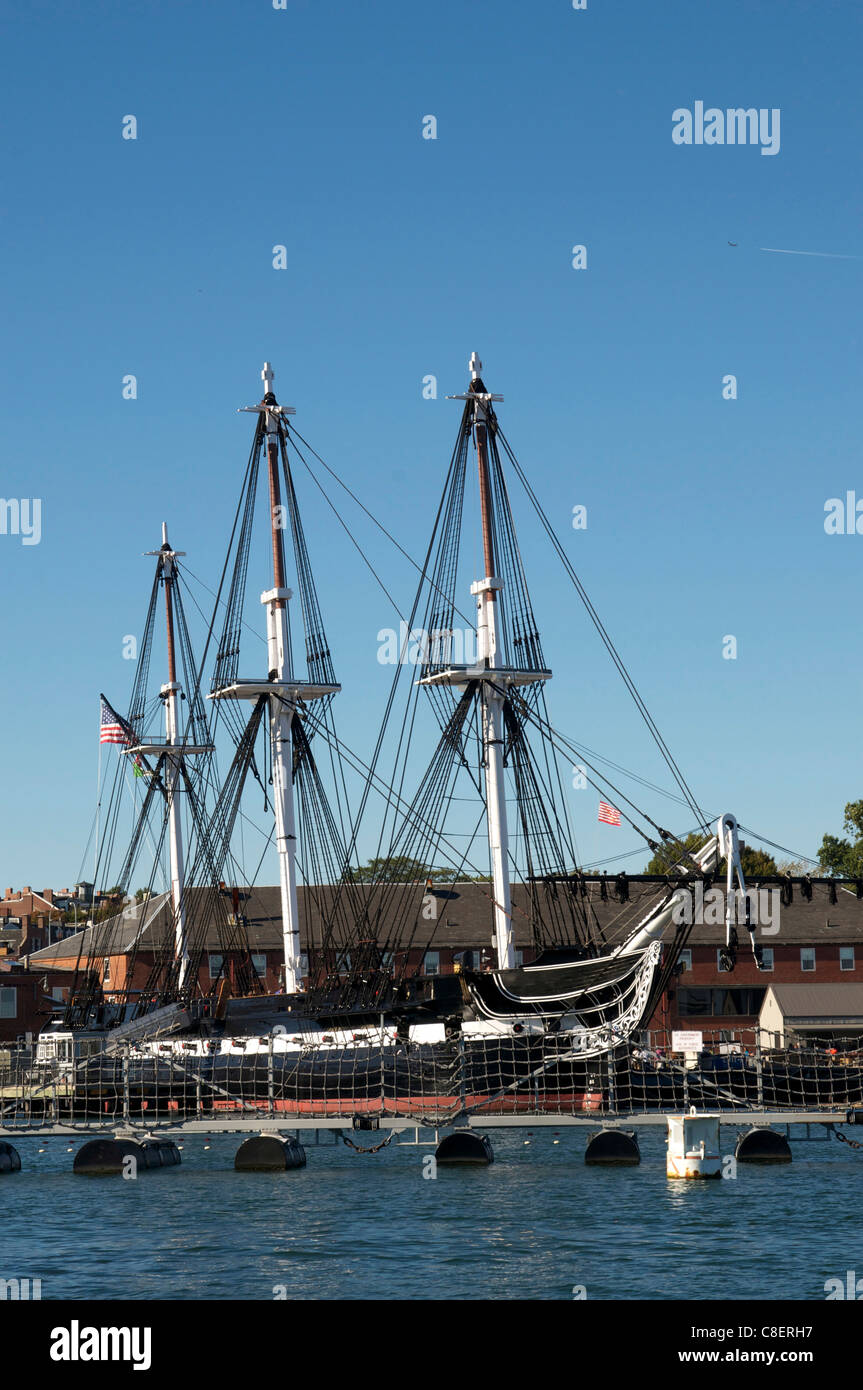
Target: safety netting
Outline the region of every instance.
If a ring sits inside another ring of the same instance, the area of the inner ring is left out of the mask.
[[[0,1071],[0,1129],[68,1123],[229,1119],[240,1114],[276,1116],[288,1125],[291,1118],[350,1121],[358,1117],[401,1118],[437,1124],[459,1115],[588,1117],[672,1112],[691,1108],[736,1113],[764,1111],[844,1111],[863,1106],[863,1038],[783,1038],[778,1047],[757,1031],[703,1033],[698,1051],[675,1051],[670,1034],[644,1033],[608,1050],[585,1053],[583,1033],[564,1032],[472,1039],[461,1034],[435,1044],[382,1036],[372,1028],[350,1039],[279,1051],[269,1038],[214,1039],[207,1045],[174,1041],[146,1049],[133,1044],[70,1061],[37,1062],[26,1052],[5,1054]]]

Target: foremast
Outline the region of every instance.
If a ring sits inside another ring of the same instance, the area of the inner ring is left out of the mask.
[[[177,674],[174,613],[174,589],[177,582],[176,559],[186,553],[172,549],[168,539],[167,523],[162,523],[162,544],[159,550],[145,553],[157,557],[157,579],[164,587],[168,680],[159,689],[165,712],[165,744],[137,742],[127,748],[126,753],[134,757],[150,754],[164,757],[163,783],[167,805],[172,907],[174,924],[174,951],[177,968],[177,987],[181,992],[187,983],[189,960],[182,823],[182,787],[184,776],[184,759],[191,755],[212,753],[212,744],[190,744],[182,733],[179,706],[183,693]]]

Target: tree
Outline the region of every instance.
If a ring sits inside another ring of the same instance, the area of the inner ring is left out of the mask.
[[[745,880],[776,875],[779,871],[776,861],[769,853],[763,850],[753,848],[745,844],[741,847],[741,866]],[[723,868],[726,863],[723,859]]]
[[[407,856],[396,856],[389,859],[377,857],[371,859],[364,865],[358,866],[352,870],[354,880],[363,883],[386,882],[411,883],[424,883],[430,879],[434,881],[449,882],[455,878],[454,870],[427,867],[423,862]]]
[[[664,874],[670,872],[682,859],[681,845],[693,855],[707,842],[704,836],[693,831],[681,841],[667,844],[651,858],[644,871],[649,874]],[[755,849],[745,844],[741,848],[741,867],[745,879],[767,877],[778,873],[776,861],[766,851]],[[726,860],[720,862],[719,869],[724,871]]]
[[[830,874],[837,877],[855,879],[863,876],[863,799],[845,804],[843,828],[847,836],[854,836],[853,840],[825,834],[818,855],[820,865]]]
[[[651,858],[646,867],[644,872],[648,874],[666,874],[682,859],[682,847],[693,853],[700,849],[706,842],[705,837],[693,831],[682,840],[666,844]]]

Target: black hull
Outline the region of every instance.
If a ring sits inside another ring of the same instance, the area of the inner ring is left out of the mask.
[[[144,1108],[216,1111],[233,1101],[298,1106],[320,1102],[356,1103],[358,1109],[379,1103],[438,1101],[446,1103],[513,1090],[535,1097],[536,1092],[598,1093],[606,1077],[602,1059],[576,1060],[565,1038],[508,1039],[503,1049],[500,1044],[466,1043],[461,1053],[456,1043],[321,1049],[272,1056],[272,1066],[266,1054],[188,1057],[173,1065],[163,1058],[95,1057],[78,1071],[73,1103],[91,1113],[114,1114]]]
[[[266,1054],[188,1057],[175,1065],[163,1058],[95,1057],[79,1069],[69,1107],[79,1116],[120,1116],[126,1114],[213,1114],[253,1106],[300,1114],[410,1113],[425,1108],[443,1111],[486,1106],[489,1112],[575,1113],[586,1109],[628,1113],[680,1111],[691,1106],[728,1112],[743,1109],[842,1109],[863,1106],[863,1068],[826,1064],[800,1065],[764,1060],[760,1081],[754,1061],[691,1068],[644,1065],[621,1053],[582,1060],[572,1056],[566,1037],[547,1036],[494,1042],[452,1043],[319,1049],[273,1056],[271,1066]]]
[[[761,1069],[761,1083],[754,1060],[740,1065],[697,1067],[684,1072],[680,1067],[641,1068],[625,1061],[618,1069],[617,1084],[620,1101],[634,1112],[645,1110],[679,1110],[694,1104],[700,1109],[732,1110],[743,1105],[768,1110],[851,1107],[863,1105],[863,1068],[825,1065],[797,1066],[765,1060]]]

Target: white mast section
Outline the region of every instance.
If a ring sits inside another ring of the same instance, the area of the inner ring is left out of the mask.
[[[503,716],[504,695],[487,677],[481,683],[483,755],[485,778],[488,842],[494,894],[494,938],[498,969],[512,969],[515,965],[505,780],[503,758],[504,721]],[[474,438],[478,461],[485,570],[485,576],[472,584],[471,591],[477,599],[477,665],[490,673],[500,666],[496,629],[497,595],[504,582],[494,574],[495,565],[491,527],[491,504],[487,449],[488,427],[487,413],[489,400],[503,400],[501,397],[472,391]],[[474,351],[470,360],[471,381],[478,380],[483,364]]]
[[[169,809],[169,839],[171,874],[171,889],[175,928],[175,958],[179,964],[178,977],[178,988],[182,990],[186,982],[189,964],[184,893],[184,864],[181,811],[182,754],[171,753],[167,756],[165,782]],[[176,679],[175,669],[169,669],[169,682],[160,688],[165,704],[165,727],[167,744],[177,746],[180,741],[180,727],[178,715],[178,704],[181,688]],[[168,549],[167,525],[163,522],[163,577],[166,588],[166,602],[168,610],[169,648],[169,667],[174,668],[173,635],[173,618],[170,587],[174,581],[174,552]]]
[[[276,848],[279,862],[285,986],[285,993],[297,993],[300,981],[300,941],[296,862],[297,841],[293,785],[293,751],[292,724],[297,705],[273,691],[268,702]],[[278,407],[272,389],[274,373],[270,363],[266,361],[262,372],[265,438],[270,492],[274,585],[260,596],[266,611],[269,679],[280,684],[290,684],[292,676],[287,606],[293,592],[285,586],[282,512],[279,481],[279,467],[281,416],[295,414],[291,407]]]
[[[174,949],[178,966],[177,985],[181,991],[187,982],[189,963],[186,914],[181,803],[183,763],[185,752],[207,751],[203,748],[187,749],[183,746],[179,715],[179,701],[183,693],[176,672],[173,596],[173,587],[176,581],[176,558],[186,553],[173,550],[168,540],[167,523],[162,523],[162,547],[157,551],[146,553],[158,557],[158,572],[165,590],[168,680],[160,689],[165,711],[165,746],[141,743],[127,751],[132,754],[147,752],[166,755],[164,781],[168,810],[168,828],[171,886],[175,938]]]
[[[297,993],[300,979],[300,942],[296,866],[296,830],[293,785],[293,754],[292,723],[296,707],[273,692],[268,701],[271,760],[277,853],[279,861],[283,943],[286,993]],[[292,677],[287,605],[293,593],[285,585],[278,472],[280,415],[295,413],[291,408],[277,408],[272,389],[274,371],[267,361],[262,372],[267,408],[264,414],[273,537],[274,587],[261,595],[261,603],[266,606],[269,679],[288,684]]]
[[[317,684],[295,679],[291,664],[288,607],[293,592],[286,586],[283,537],[285,512],[280,495],[280,451],[284,417],[296,414],[293,408],[278,405],[272,390],[274,371],[267,361],[261,374],[265,393],[259,405],[240,409],[263,415],[268,475],[273,564],[273,587],[260,596],[267,613],[268,674],[266,680],[239,680],[213,693],[213,698],[257,699],[260,694],[267,694],[268,702],[276,848],[279,861],[285,993],[296,993],[300,987],[300,932],[296,864],[297,844],[293,776],[293,750],[292,725],[299,700],[308,701],[339,691],[341,686]]]
[[[512,969],[515,964],[503,750],[505,692],[511,687],[549,680],[551,671],[503,667],[498,646],[497,621],[497,594],[503,587],[503,580],[496,576],[492,520],[492,497],[488,458],[488,403],[504,399],[500,395],[474,390],[448,398],[471,402],[473,432],[478,461],[485,576],[470,586],[477,603],[477,664],[470,666],[453,664],[424,676],[418,684],[462,686],[479,681],[481,694],[483,755],[488,838],[494,893],[494,942],[498,969]],[[479,381],[483,363],[474,352],[469,363],[473,383]]]

